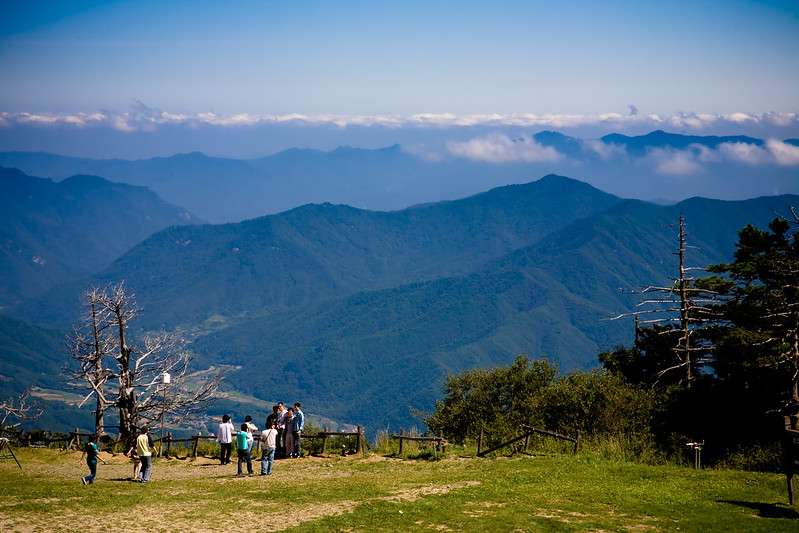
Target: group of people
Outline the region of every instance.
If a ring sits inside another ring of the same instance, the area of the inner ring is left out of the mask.
[[[261,463],[261,475],[271,475],[274,459],[302,457],[301,434],[304,429],[304,415],[299,402],[286,409],[282,401],[273,406],[273,413],[267,417],[259,438],[262,452]],[[225,414],[217,432],[217,439],[221,448],[220,461],[222,465],[231,464],[232,447],[235,441],[238,456],[237,475],[243,475],[243,468],[246,463],[248,475],[253,475],[252,453],[258,428],[253,422],[251,416],[247,415],[239,430],[236,430],[229,415]]]
[[[302,457],[301,434],[304,429],[304,415],[299,402],[286,409],[282,401],[273,407],[273,413],[266,418],[265,426],[259,437],[262,452],[261,465],[261,475],[271,475],[274,459]],[[248,475],[253,475],[252,454],[258,428],[253,422],[251,416],[247,415],[239,430],[236,430],[229,415],[225,414],[217,432],[217,440],[221,447],[220,461],[222,465],[231,464],[232,445],[235,441],[238,457],[237,475],[243,475],[243,467],[246,463]],[[154,443],[147,426],[142,426],[138,435],[132,438],[126,455],[134,461],[134,481],[145,483],[149,482],[153,455],[157,454]],[[97,439],[93,434],[88,440],[84,453],[90,474],[82,478],[82,484],[92,484],[95,478],[98,460],[106,463],[98,454]]]

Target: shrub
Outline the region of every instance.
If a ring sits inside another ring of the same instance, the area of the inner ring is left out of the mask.
[[[651,427],[655,398],[654,393],[650,390],[631,385],[618,375],[604,371],[596,370],[591,372],[574,371],[567,375],[559,377],[543,390],[537,400],[538,407],[547,429],[571,436],[580,435],[584,440],[599,439],[609,439],[617,442],[630,441],[651,444]]]
[[[508,435],[517,432],[520,425],[540,423],[541,419],[536,400],[541,391],[552,382],[558,372],[555,365],[545,360],[530,361],[526,355],[520,354],[509,367],[498,367],[491,370],[479,369],[470,369],[459,375],[449,375],[444,382],[445,400],[437,403],[435,412],[423,420],[434,433],[441,432],[456,443],[461,444],[468,439],[476,440],[483,429],[491,446],[496,435]]]

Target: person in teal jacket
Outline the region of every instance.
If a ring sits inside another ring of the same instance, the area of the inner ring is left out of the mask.
[[[253,472],[252,463],[250,453],[250,444],[251,434],[247,423],[243,423],[241,426],[241,430],[237,432],[236,436],[237,440],[238,466],[237,475],[242,475],[242,463],[246,461],[248,474],[252,476]]]
[[[97,465],[98,459],[105,464],[107,463],[100,457],[96,442],[97,440],[95,435],[91,435],[88,439],[87,443],[81,458],[85,455],[87,464],[90,470],[90,474],[82,478],[82,482],[84,485],[89,484],[93,484],[96,474]]]

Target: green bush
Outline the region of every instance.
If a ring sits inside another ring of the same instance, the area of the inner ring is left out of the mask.
[[[594,443],[620,456],[646,455],[653,444],[651,425],[657,397],[653,391],[629,384],[622,376],[605,371],[575,371],[562,376],[553,364],[546,360],[530,361],[525,355],[519,355],[511,365],[490,370],[471,369],[457,376],[448,376],[445,383],[445,400],[437,402],[435,412],[424,420],[435,433],[441,432],[456,444],[475,443],[483,430],[483,449],[492,448],[521,434],[521,426],[526,425]],[[562,444],[552,444],[545,440],[536,440],[536,446],[561,448]],[[574,448],[570,443],[565,448]]]
[[[755,445],[744,448],[742,447],[730,452],[722,459],[717,462],[716,466],[741,470],[753,471],[778,472],[783,469],[783,450],[780,444],[775,443],[768,445]]]
[[[219,458],[221,453],[221,449],[219,445],[216,440],[210,439],[201,439],[197,447],[197,455],[205,457]],[[187,457],[192,451],[187,450]],[[193,447],[193,442],[189,445]]]
[[[459,375],[451,375],[446,378],[444,386],[445,398],[442,402],[436,402],[436,412],[423,420],[436,435],[440,432],[460,445],[468,439],[475,440],[484,432],[484,443],[488,446],[498,443],[508,435],[516,434],[521,424],[542,424],[542,418],[536,403],[542,390],[549,385],[558,373],[557,366],[545,360],[531,360],[521,353],[509,367],[498,367],[490,370],[482,369],[470,369]]]
[[[560,376],[542,390],[537,400],[539,412],[546,429],[574,437],[580,435],[583,440],[601,439],[651,444],[651,427],[655,398],[654,393],[650,390],[630,385],[620,376],[604,371],[595,370],[591,372],[574,371],[564,376]]]

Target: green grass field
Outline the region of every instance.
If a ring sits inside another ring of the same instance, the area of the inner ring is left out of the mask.
[[[221,466],[211,459],[156,459],[150,484],[131,483],[132,465],[123,455],[102,454],[109,465],[99,464],[96,484],[84,486],[79,479],[89,471],[78,452],[23,448],[14,450],[23,467],[21,471],[12,460],[0,464],[0,531],[38,532],[91,530],[136,532],[235,531],[476,531],[681,531],[799,531],[799,511],[787,504],[787,485],[783,475],[670,466],[652,466],[601,459],[592,455],[516,455],[482,459],[458,455],[457,449],[438,460],[408,460],[379,455],[315,457],[276,462],[273,476],[259,476],[260,462],[254,462],[255,477],[235,477],[236,465]]]

